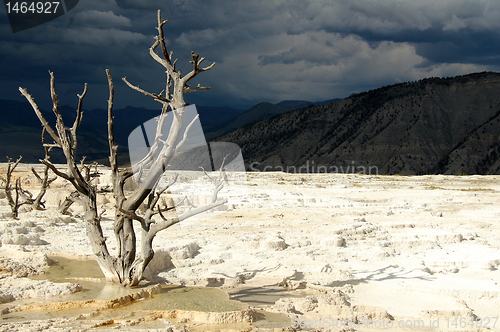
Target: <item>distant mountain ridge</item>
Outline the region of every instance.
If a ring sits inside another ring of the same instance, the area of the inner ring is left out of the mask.
[[[8,156],[16,160],[21,154],[24,162],[36,163],[44,154],[40,139],[41,131],[41,126],[29,103],[0,99],[0,156]],[[244,121],[254,122],[281,112],[286,112],[296,108],[296,101],[287,101],[288,107],[282,107],[269,103],[261,103],[246,111],[229,107],[196,106],[203,129],[205,133],[216,132],[226,125],[228,129],[223,133],[248,123]],[[107,109],[93,109],[83,111],[83,120],[78,132],[79,137],[78,158],[85,156],[87,161],[97,160],[103,163],[107,163],[108,154],[107,129]],[[119,154],[128,155],[128,136],[136,127],[158,115],[160,111],[159,109],[148,109],[128,106],[122,109],[114,109],[114,118],[115,138],[119,146]],[[66,125],[72,124],[76,116],[75,107],[63,105],[59,107]],[[62,153],[56,149],[51,153],[53,162],[65,162]],[[55,117],[52,111],[41,110],[48,122],[55,125]],[[302,100],[299,104],[305,103],[313,104]],[[243,118],[238,117],[245,113]],[[124,155],[123,160],[129,157]]]
[[[343,100],[323,105],[313,106],[281,114],[240,128],[215,139],[237,143],[241,148],[248,170],[263,170],[317,172],[350,172],[411,175],[416,174],[500,174],[500,73],[484,72],[450,78],[431,78],[413,82],[397,84],[357,94]]]
[[[274,105],[281,107],[293,110],[303,108],[308,106],[314,103],[308,102],[310,101],[298,100],[284,100]]]
[[[275,115],[285,113],[290,111],[292,109],[283,107],[267,102],[263,102],[258,104],[246,111],[240,114],[235,118],[230,120],[218,127],[213,130],[209,130],[205,132],[205,136],[209,139],[222,135],[230,131],[241,127],[249,123],[252,123]]]
[[[337,98],[332,100],[320,102],[312,102],[301,100],[287,100],[274,104],[267,102],[263,102],[256,105],[232,119],[217,127],[211,128],[204,132],[208,140],[222,135],[236,129],[255,122],[268,118],[312,105],[319,105],[335,101],[342,100]]]

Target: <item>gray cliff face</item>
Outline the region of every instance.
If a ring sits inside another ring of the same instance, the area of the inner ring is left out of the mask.
[[[456,174],[500,174],[500,73],[479,73],[452,78],[432,78],[414,82],[393,85],[362,93],[334,103],[309,107],[280,115],[240,128],[216,139],[218,141],[227,141],[239,144],[249,169],[283,170],[297,173],[300,166],[302,172],[348,172],[390,174],[426,174],[433,173]]]

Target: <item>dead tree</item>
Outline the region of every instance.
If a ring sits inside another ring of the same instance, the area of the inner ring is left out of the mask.
[[[29,191],[22,188],[20,178],[16,179],[14,187],[11,186],[12,180],[12,174],[22,158],[22,155],[13,165],[11,158],[7,157],[8,161],[8,166],[6,176],[6,178],[0,177],[0,180],[4,182],[4,188],[6,197],[9,204],[10,205],[13,218],[17,219],[18,217],[19,208],[23,205],[31,205],[34,209],[41,210],[45,208],[44,203],[42,200],[50,184],[57,179],[57,177],[49,178],[49,167],[45,166],[43,174],[43,178],[32,166],[31,170],[34,175],[40,184],[40,190],[35,198],[33,200],[33,194]],[[51,148],[44,146],[45,150],[45,159],[50,160],[50,152]],[[42,142],[45,143],[44,138],[45,129],[42,130]],[[11,195],[13,190],[15,192],[15,196]]]
[[[40,161],[46,165],[58,176],[70,181],[78,193],[80,201],[84,208],[84,217],[88,236],[98,263],[108,281],[119,283],[125,286],[134,286],[140,282],[144,270],[155,254],[152,248],[153,240],[157,233],[192,216],[209,210],[227,202],[216,197],[224,181],[222,166],[218,177],[213,177],[214,191],[211,203],[204,206],[192,209],[176,217],[166,217],[165,212],[173,207],[158,207],[159,197],[166,188],[159,190],[157,186],[167,165],[181,145],[186,141],[187,133],[194,120],[183,130],[185,122],[185,105],[184,94],[210,88],[199,86],[192,88],[187,83],[202,72],[211,69],[215,63],[205,68],[200,67],[203,60],[198,54],[192,53],[192,70],[184,76],[175,68],[176,61],[172,61],[172,53],[167,52],[163,31],[163,27],[166,22],[158,10],[158,34],[150,50],[150,55],[166,69],[167,77],[167,84],[164,95],[147,92],[123,79],[128,86],[162,104],[162,110],[158,120],[156,136],[150,147],[150,152],[139,164],[148,166],[148,171],[141,183],[130,195],[126,196],[124,189],[125,181],[133,175],[131,168],[119,169],[117,162],[117,146],[115,142],[113,127],[113,106],[114,90],[111,74],[106,70],[109,86],[108,115],[108,135],[113,192],[115,201],[114,233],[118,244],[116,256],[110,255],[101,226],[102,212],[98,214],[96,186],[83,173],[83,167],[78,165],[74,159],[77,146],[77,130],[82,120],[82,103],[87,90],[87,83],[79,99],[75,122],[70,128],[66,126],[59,111],[59,101],[55,90],[54,75],[49,71],[53,111],[57,118],[54,130],[44,118],[37,105],[26,89],[19,88],[20,92],[27,98],[43,126],[54,142],[43,146],[61,148],[67,161],[65,171],[59,170],[47,159]],[[138,249],[133,220],[138,220],[142,228],[140,245]],[[173,117],[168,136],[163,138],[162,130],[167,115]],[[147,208],[141,216],[138,209],[145,201]],[[161,56],[155,51],[159,46],[161,50]]]
[[[12,218],[18,219],[19,209],[22,205],[30,205],[35,209],[40,210],[45,208],[44,203],[42,200],[50,184],[57,179],[57,177],[49,178],[49,167],[45,165],[43,177],[39,175],[37,171],[31,166],[31,171],[40,183],[40,190],[36,197],[33,200],[33,194],[29,191],[22,188],[21,183],[21,178],[18,177],[15,181],[15,184],[12,188],[12,175],[15,169],[21,161],[22,157],[21,155],[20,158],[13,164],[11,158],[7,157],[8,161],[7,173],[5,178],[0,177],[0,179],[4,184],[4,189],[7,200],[11,208]],[[47,160],[50,160],[50,148],[45,147],[45,155]],[[42,131],[42,141],[43,139],[43,135],[45,130]],[[14,190],[15,195],[11,194]]]
[[[4,178],[0,176],[0,180],[4,183],[4,189],[7,200],[11,208],[12,218],[17,219],[19,212],[19,208],[23,205],[31,205],[34,201],[31,192],[23,189],[21,185],[21,178],[19,177],[15,180],[15,184],[16,185],[12,186],[13,172],[20,162],[23,156],[20,156],[15,163],[12,163],[12,159],[7,156],[8,164],[7,168],[6,177]],[[14,195],[13,196],[12,191],[14,191]]]

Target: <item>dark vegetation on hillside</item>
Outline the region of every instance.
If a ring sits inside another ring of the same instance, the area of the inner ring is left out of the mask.
[[[354,95],[343,100],[323,105],[313,106],[275,116],[256,123],[250,124],[216,139],[218,141],[229,141],[240,145],[248,169],[297,171],[308,172],[348,172],[390,174],[500,174],[500,73],[483,72],[451,78],[431,78],[383,87]]]

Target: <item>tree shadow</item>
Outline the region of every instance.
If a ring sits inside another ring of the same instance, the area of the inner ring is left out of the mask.
[[[278,270],[281,266],[281,264],[278,264],[277,266],[270,268],[265,267],[260,269],[250,270],[245,269],[244,268],[242,272],[235,272],[237,273],[233,276],[228,275],[224,273],[216,272],[214,274],[220,275],[228,279],[237,279],[240,283],[244,284],[246,282],[245,281],[253,279],[257,274],[270,272]]]
[[[341,281],[335,281],[325,286],[334,287],[341,287],[345,285],[358,285],[362,283],[366,283],[370,281],[382,281],[386,280],[407,279],[417,279],[427,281],[432,281],[432,276],[410,276],[408,275],[417,269],[406,270],[402,268],[397,265],[390,265],[371,271],[366,270],[364,271],[353,271],[353,274],[368,274],[365,277],[356,279]],[[390,271],[392,269],[395,271]]]
[[[280,298],[291,297],[302,297],[302,296],[290,294],[286,292],[283,288],[279,287],[271,287],[265,286],[263,287],[254,287],[242,289],[234,293],[230,294],[232,300],[235,300],[256,306],[267,305],[274,305]]]

